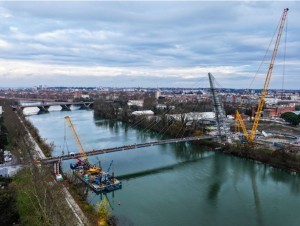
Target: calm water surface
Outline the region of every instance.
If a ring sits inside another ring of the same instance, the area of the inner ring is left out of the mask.
[[[107,195],[114,215],[118,216],[121,221],[120,225],[158,226],[179,225],[223,225],[245,225],[296,226],[300,225],[300,177],[286,172],[249,161],[204,150],[194,145],[182,143],[178,144],[169,144],[90,157],[90,162],[97,164],[101,161],[102,167],[106,170],[111,160],[114,160],[114,172],[122,180],[123,189]],[[134,128],[127,124],[100,119],[94,119],[92,111],[85,111],[75,110],[70,112],[52,111],[46,114],[28,116],[29,120],[38,128],[42,137],[55,144],[54,156],[77,150],[68,128],[66,128],[66,143],[64,139],[64,116],[69,115],[74,123],[77,132],[85,149],[90,150],[153,141],[161,139],[157,134]],[[91,204],[99,203],[100,197],[90,191],[88,199]],[[64,171],[69,172],[69,163],[75,161],[71,160],[64,163]]]

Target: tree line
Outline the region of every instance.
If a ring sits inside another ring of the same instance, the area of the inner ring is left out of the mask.
[[[194,112],[207,111],[211,111],[211,102],[187,103],[177,103],[171,102],[163,109],[157,108],[157,101],[152,96],[144,98],[144,107],[131,106],[131,107],[127,105],[127,100],[123,100],[107,101],[103,99],[96,99],[94,102],[94,116],[97,117],[113,120],[118,120],[149,130],[173,137],[177,137],[198,136],[203,134],[203,128],[199,128],[196,121],[192,122],[188,127],[188,122],[184,116],[185,113]],[[154,116],[134,115],[131,113],[138,110],[151,110],[154,112]],[[180,120],[174,120],[167,116],[170,114],[180,114]],[[173,104],[177,106],[175,108],[171,107]]]

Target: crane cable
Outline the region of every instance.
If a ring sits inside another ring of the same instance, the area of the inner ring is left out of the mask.
[[[262,67],[262,66],[266,60],[267,54],[269,53],[271,45],[272,45],[274,38],[275,37],[280,25],[281,19],[280,19],[278,24],[275,30],[270,42],[269,43],[268,48],[266,50],[265,55],[264,55],[262,60],[253,78],[252,79],[248,88],[248,90],[250,90],[256,78]]]

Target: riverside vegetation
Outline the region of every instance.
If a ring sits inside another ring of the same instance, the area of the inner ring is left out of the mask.
[[[54,144],[47,144],[46,140],[42,139],[39,134],[37,129],[19,112],[18,114],[12,110],[11,106],[14,102],[9,100],[0,99],[0,104],[3,108],[4,114],[0,122],[1,130],[1,134],[6,134],[5,139],[2,137],[0,145],[11,151],[16,161],[23,165],[23,169],[17,173],[14,177],[8,179],[0,177],[0,183],[1,187],[0,194],[0,219],[1,225],[8,225],[17,224],[34,226],[45,225],[76,225],[77,221],[64,196],[63,188],[64,184],[54,183],[54,179],[49,168],[46,166],[41,167],[33,162],[34,146],[29,137],[27,131],[29,131],[46,156],[50,156]],[[101,207],[95,210],[87,204],[84,200],[80,200],[77,191],[67,184],[71,193],[81,208],[89,218],[90,225],[96,225],[99,218],[103,219]],[[106,225],[114,223],[109,216],[109,212],[104,217],[108,219]],[[22,124],[19,117],[23,120]]]
[[[22,166],[23,164],[23,169],[10,179],[10,182],[7,191],[10,189],[11,193],[10,205],[5,206],[5,211],[1,211],[1,216],[6,213],[6,222],[20,223],[22,225],[75,225],[73,214],[62,194],[61,184],[53,183],[53,178],[48,167],[40,167],[33,163],[34,146],[28,136],[26,129],[10,106],[14,103],[9,100],[0,99],[0,105],[3,106],[4,113],[3,118],[3,124],[7,130],[7,142],[6,149],[11,151],[13,155]],[[9,216],[9,213],[14,213],[14,216]]]
[[[143,109],[152,109],[155,113],[154,117],[148,118],[145,116],[135,116],[130,114],[134,110],[139,110],[136,108],[132,109],[127,106],[126,101],[119,101],[109,102],[99,99],[94,101],[94,113],[95,117],[100,117],[113,120],[118,120],[129,123],[133,125],[137,125],[142,128],[160,133],[160,134],[167,135],[171,137],[178,137],[199,136],[203,135],[204,128],[199,128],[196,124],[196,122],[192,122],[191,126],[187,126],[187,121],[183,118],[183,113],[194,111],[195,108],[199,111],[211,110],[210,105],[212,103],[205,102],[200,105],[201,110],[196,105],[200,104],[189,104],[187,108],[185,108],[181,105],[177,110],[163,109],[156,109],[153,104],[146,107]],[[256,146],[245,143],[238,143],[230,145],[228,144],[221,149],[224,154],[229,154],[243,158],[255,160],[271,166],[291,171],[300,173],[300,161],[299,148],[286,146],[275,150],[265,146]],[[194,141],[193,143],[206,146],[213,149],[219,145],[211,141]],[[182,114],[181,120],[177,121],[173,120],[167,120],[166,113],[178,113]],[[152,98],[152,104],[154,101]]]

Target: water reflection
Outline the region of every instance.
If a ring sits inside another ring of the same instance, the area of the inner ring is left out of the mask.
[[[256,182],[258,179],[260,183],[265,184],[269,181],[275,182],[276,184],[281,183],[286,184],[290,189],[291,193],[295,195],[299,195],[300,191],[300,174],[293,175],[286,171],[280,169],[274,168],[262,163],[251,160],[243,159],[236,157],[230,156],[229,159],[231,167],[229,168],[239,169],[234,171],[234,175],[233,180],[235,186],[241,178],[240,175],[247,175],[251,178],[255,178]]]
[[[209,203],[214,203],[217,199],[221,186],[220,182],[217,180],[218,181],[214,181],[209,187],[208,194],[208,200],[211,202]]]
[[[200,147],[187,142],[184,142],[180,143],[176,143],[173,147],[175,151],[175,155],[177,159],[183,161],[187,161],[194,160],[202,158],[205,151],[204,149]]]
[[[264,225],[263,223],[263,219],[261,206],[258,191],[256,180],[256,169],[255,164],[251,164],[249,168],[249,172],[251,180],[252,189],[254,200],[257,219],[257,224],[260,225]]]
[[[223,185],[224,180],[226,180],[226,161],[222,161],[222,157],[223,156],[216,154],[212,160],[212,170],[211,174],[213,179],[211,183],[208,188],[207,198],[210,204],[211,204],[215,205],[218,199],[217,199],[221,189],[222,183]]]

